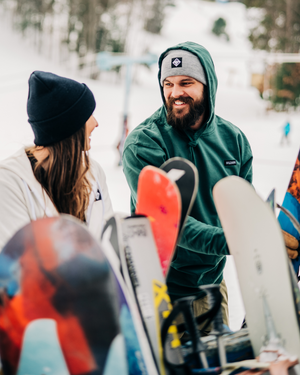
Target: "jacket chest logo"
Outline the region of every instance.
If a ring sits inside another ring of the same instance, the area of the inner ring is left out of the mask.
[[[95,198],[95,201],[98,201],[102,199],[101,194],[98,188],[97,191]]]
[[[182,67],[182,58],[180,57],[175,57],[177,58],[172,58],[171,63],[171,68],[175,68]]]
[[[224,160],[224,166],[228,166],[226,167],[230,166],[233,166],[237,164],[236,160]]]

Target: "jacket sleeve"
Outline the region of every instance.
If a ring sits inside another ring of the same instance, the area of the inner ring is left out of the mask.
[[[218,227],[205,224],[189,216],[182,236],[179,245],[191,251],[212,255],[229,255],[229,251],[223,229]],[[252,167],[253,155],[249,144],[245,136],[243,136],[241,150],[242,148],[242,163],[239,176],[252,184]]]
[[[184,229],[183,233],[180,240],[179,245],[180,246],[190,251],[203,254],[210,255],[220,256],[229,255],[229,251],[227,245],[223,229],[216,226],[209,225],[201,222],[190,216],[188,216]]]
[[[179,245],[191,251],[195,251],[199,253],[222,256],[223,255],[230,255],[223,229],[218,227],[205,224],[189,216],[182,236]],[[241,157],[242,161],[239,176],[252,184],[252,167],[253,155],[248,141],[244,135],[241,144]]]
[[[27,208],[26,201],[23,190],[21,186],[12,175],[9,171],[0,170],[0,211],[1,215],[0,230],[0,252],[6,244],[13,235],[20,229],[25,225],[31,221],[30,215]]]

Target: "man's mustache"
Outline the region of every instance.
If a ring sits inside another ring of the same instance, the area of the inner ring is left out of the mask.
[[[187,104],[190,104],[194,102],[194,101],[191,97],[187,97],[181,96],[177,98],[172,97],[168,99],[167,104],[168,106],[172,107],[175,102],[177,101],[181,101]]]

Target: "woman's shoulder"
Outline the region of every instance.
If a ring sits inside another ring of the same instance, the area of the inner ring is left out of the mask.
[[[94,176],[98,178],[105,178],[105,173],[103,168],[95,159],[91,158],[90,157],[90,161],[91,171]]]
[[[0,171],[1,173],[5,173],[9,171],[16,174],[21,174],[25,173],[28,168],[29,165],[30,167],[30,163],[25,152],[25,147],[21,148],[17,152],[10,156],[0,161]]]
[[[36,187],[40,186],[38,182],[35,178],[33,174],[31,164],[27,156],[25,151],[27,147],[23,147],[14,154],[5,159],[0,162],[0,175],[1,181],[7,181],[7,183],[13,183],[23,184],[22,180],[26,182],[28,186]]]
[[[5,159],[0,161],[0,190],[7,189],[13,189],[18,187],[23,185],[22,179],[23,180],[26,173],[26,168],[24,168],[24,162],[23,157],[19,152]]]

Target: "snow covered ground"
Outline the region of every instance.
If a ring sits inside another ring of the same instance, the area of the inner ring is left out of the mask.
[[[192,0],[178,0],[175,8],[170,9],[162,35],[143,39],[152,47],[150,51],[159,54],[166,48],[177,43],[189,40],[201,43],[210,51],[214,59],[219,80],[216,107],[217,114],[231,121],[242,129],[249,139],[254,154],[254,185],[259,195],[265,199],[273,188],[276,188],[277,202],[282,202],[299,148],[300,130],[300,113],[290,113],[291,129],[291,141],[289,145],[280,145],[282,130],[287,114],[266,112],[266,104],[260,99],[257,91],[249,86],[252,52],[246,37],[246,11],[242,4],[236,3],[223,4]],[[28,89],[27,83],[30,73],[35,70],[46,70],[85,82],[95,94],[97,105],[95,115],[100,125],[93,134],[91,155],[102,165],[106,173],[107,181],[115,211],[129,213],[129,190],[121,168],[117,166],[118,154],[115,147],[118,141],[121,129],[124,95],[124,86],[122,82],[117,83],[112,79],[93,81],[84,78],[64,66],[60,66],[37,53],[30,44],[11,31],[7,19],[0,18],[0,159],[7,157],[24,144],[30,144],[33,139],[31,128],[27,122],[26,105]],[[132,87],[129,106],[129,124],[131,130],[157,109],[162,104],[156,77],[158,69],[154,65],[150,72],[141,67],[136,70],[135,83]],[[232,258],[228,256],[225,277],[229,291],[230,325],[233,330],[238,329],[243,319],[244,310]],[[220,16],[226,19],[231,40],[229,43],[210,34],[213,21]],[[136,43],[142,43],[141,38],[136,33]]]

